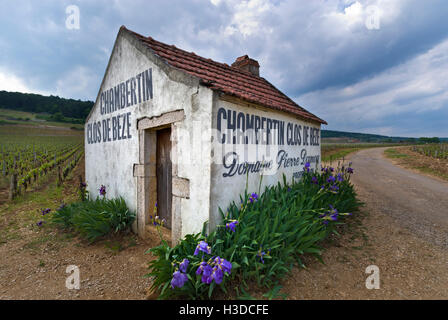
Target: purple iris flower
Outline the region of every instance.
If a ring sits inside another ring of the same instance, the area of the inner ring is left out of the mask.
[[[313,176],[312,179],[312,183],[314,184],[318,184],[318,180],[316,176]]]
[[[348,173],[353,174],[353,168],[349,167],[348,166],[347,171]]]
[[[249,199],[249,200],[252,204],[253,202],[258,200],[259,197],[257,193],[252,193]]]
[[[230,274],[232,266],[231,262],[219,257],[209,260],[213,261],[210,266],[207,262],[202,261],[196,272],[197,275],[202,275],[201,280],[204,283],[209,284],[215,281],[217,285],[222,282],[225,272]]]
[[[236,224],[240,223],[236,220],[235,220],[231,222],[226,224],[226,229],[230,229],[232,232],[236,232],[235,231]]]
[[[47,209],[41,209],[42,215],[46,215],[46,214],[50,213],[51,209],[49,208],[45,208]]]
[[[195,255],[196,255],[200,252],[198,251],[202,251],[208,254],[211,254],[211,249],[205,241],[201,241],[197,246],[195,251],[194,254]]]
[[[42,224],[46,222],[44,221],[40,221],[35,224],[40,227],[40,226],[44,225]]]
[[[201,281],[206,284],[211,284],[213,280],[212,273],[214,271],[210,271],[210,275],[205,275],[205,274],[201,277]]]
[[[335,182],[336,178],[335,177],[331,175],[327,180],[328,183]]]
[[[334,172],[334,168],[333,167],[329,167],[329,170],[332,172]]]
[[[336,185],[336,184],[332,184],[334,185],[331,185],[329,189],[331,190],[329,191],[337,192],[339,190],[339,186]]]
[[[331,211],[327,213],[331,214],[330,215],[330,219],[333,221],[337,221],[339,213],[338,210],[331,205],[329,205],[331,209]]]
[[[310,164],[311,163],[307,162],[304,167],[304,171],[309,172],[310,170]]]
[[[173,277],[171,281],[171,286],[174,290],[175,287],[177,287],[181,288],[188,280],[188,278],[186,274],[179,272],[181,271],[177,271],[173,273]]]
[[[222,269],[217,266],[216,265],[213,269],[211,276],[212,279],[215,280],[216,284],[220,284],[222,282],[224,274],[222,270]]]
[[[331,213],[333,213],[338,214],[338,210],[331,205],[330,206],[331,210],[332,209]]]
[[[103,185],[102,184],[99,190],[100,195],[105,196],[106,194],[106,187]]]
[[[344,179],[341,173],[338,173],[336,179],[337,177],[337,181],[341,182],[345,180]]]
[[[228,261],[218,256],[219,257],[216,257],[214,261],[215,265],[219,267],[223,272],[227,272],[230,274],[232,266],[232,264]]]
[[[196,271],[197,276],[198,275],[202,274],[203,271],[206,265],[209,265],[205,262],[203,260]]]
[[[228,261],[224,259],[223,260],[221,264],[222,269],[223,271],[229,273],[230,275],[232,267],[232,266],[231,262]]]
[[[189,263],[189,260],[188,259],[184,259],[180,265],[179,264],[179,268],[181,272],[186,273]]]
[[[213,274],[213,270],[211,266],[204,262],[203,262],[196,272],[196,274],[201,274],[202,272],[202,276],[201,281],[204,283],[209,284],[213,281],[212,274]]]
[[[261,252],[260,252],[256,255],[260,257],[260,261],[264,264],[264,261],[263,256],[267,254],[263,251]]]

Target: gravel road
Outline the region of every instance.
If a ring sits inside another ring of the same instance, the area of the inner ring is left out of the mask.
[[[361,187],[368,198],[369,205],[375,206],[378,210],[383,212],[391,217],[404,227],[419,237],[444,248],[448,248],[448,183],[413,172],[395,165],[389,160],[384,157],[383,153],[386,148],[374,148],[360,151],[350,157],[356,174],[352,178],[355,185]]]

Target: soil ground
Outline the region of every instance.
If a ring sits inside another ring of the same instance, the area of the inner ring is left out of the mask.
[[[410,170],[430,177],[435,178],[441,179],[448,182],[448,159],[443,159],[435,158],[420,154],[420,153],[413,151],[411,146],[406,147],[396,147],[388,149],[385,154],[394,164],[398,165]]]
[[[84,175],[83,158],[69,180],[61,188],[57,188],[50,183],[47,187],[26,195],[14,202],[2,204],[0,210],[0,299],[144,299],[150,283],[149,279],[143,278],[151,256],[146,254],[147,249],[159,243],[155,236],[146,241],[139,239],[132,233],[107,238],[92,245],[72,234],[58,230],[47,224],[40,228],[35,225],[42,218],[38,211],[42,208],[57,208],[63,199],[66,203],[76,200],[76,191],[79,175]],[[70,264],[80,267],[81,290],[68,290],[65,285],[66,278],[71,274],[66,273],[66,269]]]
[[[311,257],[305,257],[306,269],[295,268],[291,274],[280,282],[288,299],[448,299],[448,255],[446,251],[447,211],[447,184],[397,167],[383,157],[383,149],[366,149],[351,156],[355,172],[353,180],[360,198],[366,204],[350,224],[342,228],[340,237],[331,237],[324,245],[323,264]],[[34,224],[41,218],[37,210],[47,207],[57,208],[62,200],[68,202],[76,200],[77,177],[84,171],[82,160],[70,179],[60,189],[51,185],[26,196],[21,200],[0,204],[0,299],[146,299],[150,280],[143,277],[151,256],[143,253],[149,248],[159,244],[156,235],[144,241],[131,234],[108,238],[91,245],[71,234],[59,231],[49,225],[39,228]],[[66,269],[71,264],[80,268],[81,290],[69,290],[64,286],[67,276]],[[367,289],[365,285],[368,275],[364,272],[369,265],[377,265],[380,271],[380,289]],[[254,291],[253,296],[260,298],[262,294]]]

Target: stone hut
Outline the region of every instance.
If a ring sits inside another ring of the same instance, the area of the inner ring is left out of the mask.
[[[146,236],[150,218],[157,203],[159,217],[165,219],[175,241],[190,233],[200,232],[206,220],[209,228],[214,228],[220,221],[219,207],[225,210],[232,200],[237,202],[246,189],[251,193],[282,180],[284,174],[289,181],[301,178],[305,163],[309,162],[313,171],[320,167],[320,126],[326,122],[298,105],[261,76],[259,63],[245,55],[238,58],[230,65],[213,61],[128,30],[123,26],[119,31],[95,104],[86,121],[85,139],[86,180],[90,195],[95,198],[101,185],[105,185],[108,198],[121,196],[138,216],[133,228],[142,238]]]

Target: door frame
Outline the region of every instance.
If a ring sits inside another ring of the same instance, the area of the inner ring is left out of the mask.
[[[171,126],[166,126],[155,130],[156,136],[156,184],[157,214],[161,219],[166,219],[166,227],[170,230],[172,227],[172,160],[171,156],[172,150],[172,131]],[[162,157],[163,154],[167,155],[164,150],[166,146],[169,148],[168,155],[166,158]],[[170,177],[165,177],[165,173]]]
[[[177,111],[168,112],[156,117],[145,117],[137,120],[137,127],[139,135],[139,163],[134,164],[134,175],[137,181],[137,218],[133,225],[133,230],[142,238],[147,238],[148,234],[146,229],[149,224],[149,216],[153,214],[154,209],[157,198],[157,183],[156,166],[157,144],[157,130],[171,128],[171,149],[172,177],[171,232],[172,244],[176,243],[182,237],[181,199],[189,199],[189,180],[178,176],[177,129],[185,119],[185,115],[183,110],[175,110]]]

